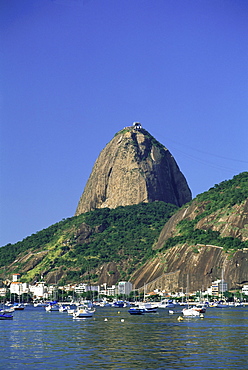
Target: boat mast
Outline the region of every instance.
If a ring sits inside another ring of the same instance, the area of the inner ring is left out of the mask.
[[[223,289],[224,279],[223,281],[224,277],[224,272],[222,267],[222,273],[221,288],[221,298],[223,301],[223,293],[224,287]]]
[[[186,295],[186,301],[189,308],[189,274],[187,274],[187,280]]]

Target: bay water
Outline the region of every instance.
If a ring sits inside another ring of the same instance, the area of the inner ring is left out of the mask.
[[[0,369],[43,369],[83,369],[140,370],[151,369],[155,370],[186,369],[248,369],[248,307],[208,308],[203,318],[185,318],[181,321],[177,320],[178,315],[170,315],[167,309],[158,309],[157,313],[135,316],[128,314],[128,308],[97,307],[93,318],[79,319],[74,319],[66,313],[54,312],[46,312],[44,308],[36,308],[28,306],[22,311],[15,311],[13,321],[0,321]]]

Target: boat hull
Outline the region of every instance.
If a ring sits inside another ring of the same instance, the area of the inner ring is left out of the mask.
[[[186,309],[186,308],[182,310],[182,312],[184,316],[193,317],[198,317],[200,314],[200,312],[190,308],[188,309]]]
[[[144,309],[136,308],[131,308],[127,311],[132,315],[142,315],[146,312],[145,311]]]
[[[73,318],[89,318],[93,316],[94,312],[92,312],[85,310],[80,310],[73,313]]]
[[[94,309],[90,309],[86,306],[80,306],[82,307],[78,307],[73,313],[73,318],[88,318],[92,317],[95,312],[95,310]]]
[[[13,318],[13,316],[12,315],[2,314],[0,316],[0,320],[12,320]]]
[[[58,311],[59,311],[59,306],[57,305],[49,305],[45,307],[45,309],[47,312]]]

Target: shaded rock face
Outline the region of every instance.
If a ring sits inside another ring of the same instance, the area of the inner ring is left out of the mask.
[[[196,227],[200,229],[204,229],[206,230],[210,228],[215,231],[219,231],[222,236],[225,237],[232,236],[230,237],[238,238],[243,241],[248,240],[248,199],[239,205],[237,204],[231,208],[229,213],[225,214],[221,214],[221,211],[219,211],[219,214],[213,214],[202,219],[197,223]],[[217,218],[218,222],[215,222]]]
[[[186,290],[187,280],[187,276],[189,276],[189,290],[193,292],[199,290],[206,289],[211,286],[212,282],[221,278],[222,269],[224,272],[224,279],[228,284],[228,289],[239,289],[241,285],[248,282],[248,250],[245,249],[227,253],[221,247],[210,245],[204,245],[200,244],[192,245],[178,245],[163,252],[163,247],[166,240],[179,234],[177,226],[179,222],[186,219],[193,220],[204,212],[206,207],[207,202],[199,202],[195,199],[191,204],[181,208],[172,216],[164,226],[154,247],[157,251],[161,250],[157,258],[146,262],[146,264],[136,271],[131,280],[137,288],[141,289],[145,283],[150,292],[155,289],[180,292],[182,289]],[[240,204],[236,204],[232,207],[222,208],[205,217],[201,218],[194,227],[204,230],[212,229],[219,232],[222,237],[236,237],[243,241],[247,240],[248,236],[247,232],[248,218],[248,198]]]
[[[195,228],[206,230],[211,229],[220,232],[221,237],[236,237],[243,241],[248,240],[248,199],[238,205],[238,204],[228,208],[228,213],[225,208],[219,210],[203,218],[196,224]],[[184,219],[193,220],[205,211],[205,203],[199,203],[194,200],[191,204],[180,209],[174,214],[164,226],[161,232],[157,243],[154,249],[161,249],[168,238],[178,235],[177,227],[176,227],[179,222]]]
[[[129,127],[117,133],[102,151],[96,161],[83,193],[78,204],[76,215],[98,208],[113,208],[145,202],[162,201],[180,206],[191,200],[192,196],[186,180],[168,149],[153,138],[146,130]]]
[[[236,252],[230,258],[230,254],[224,252],[222,248],[209,245],[198,245],[192,246],[186,245],[180,246],[176,246],[170,249],[164,254],[148,262],[138,270],[136,271],[131,280],[137,289],[143,289],[144,284],[146,284],[147,291],[152,291],[156,289],[179,292],[183,290],[185,292],[188,284],[189,292],[200,290],[205,290],[210,287],[213,281],[222,278],[222,268],[224,273],[224,279],[228,284],[228,289],[238,289],[248,281],[248,250],[240,250]]]

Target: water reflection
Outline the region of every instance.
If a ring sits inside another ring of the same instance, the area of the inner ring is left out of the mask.
[[[247,356],[248,340],[247,308],[232,308],[221,310],[214,308],[208,310],[204,319],[188,319],[178,322],[175,317],[169,316],[167,310],[160,310],[158,314],[138,316],[130,316],[125,308],[117,312],[114,308],[101,308],[97,310],[94,319],[74,320],[68,314],[56,312],[48,313],[41,309],[28,308],[21,312],[15,312],[14,320],[10,322],[6,321],[0,322],[1,328],[0,355],[2,368],[11,369],[27,368],[32,369],[49,369],[53,368],[68,369],[126,369],[130,370],[135,369],[204,369],[216,368],[223,369],[248,368]],[[103,320],[108,317],[108,321]]]

